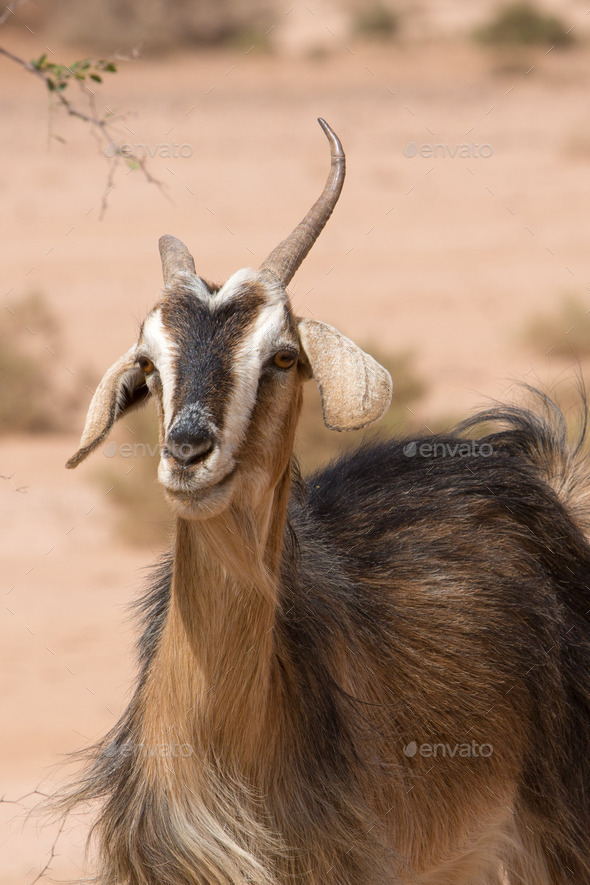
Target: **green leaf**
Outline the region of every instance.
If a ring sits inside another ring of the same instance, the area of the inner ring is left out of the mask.
[[[93,73],[89,73],[91,74],[89,75],[91,79],[99,83],[102,83],[102,78],[98,75]]]

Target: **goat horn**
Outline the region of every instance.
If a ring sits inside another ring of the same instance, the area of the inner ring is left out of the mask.
[[[196,276],[195,264],[193,259],[186,246],[178,239],[169,235],[165,235],[159,238],[159,250],[162,262],[162,269],[164,282],[167,286],[176,274],[184,272]]]
[[[286,287],[309,252],[328,220],[340,196],[345,176],[345,155],[339,139],[324,119],[319,117],[318,121],[330,143],[331,157],[331,165],[329,175],[321,195],[304,218],[286,239],[281,242],[269,255],[260,267],[260,271],[273,273],[281,282]]]

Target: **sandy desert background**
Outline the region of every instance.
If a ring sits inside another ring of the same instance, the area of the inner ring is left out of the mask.
[[[321,190],[329,164],[328,147],[315,119],[323,115],[339,133],[347,153],[348,173],[342,198],[329,225],[290,286],[296,311],[325,320],[382,357],[393,373],[396,393],[386,432],[444,428],[492,398],[511,399],[516,381],[557,386],[569,410],[577,372],[589,377],[590,337],[590,114],[590,13],[587,2],[548,2],[535,8],[543,19],[538,43],[521,36],[485,43],[473,33],[501,19],[502,3],[452,0],[408,0],[391,5],[310,1],[306,3],[96,3],[41,0],[20,6],[0,28],[0,47],[27,61],[45,56],[54,63],[140,53],[91,85],[97,114],[111,113],[116,142],[148,155],[146,168],[165,188],[148,183],[141,170],[109,149],[110,142],[58,107],[43,83],[11,59],[0,55],[0,188],[2,194],[0,296],[0,678],[3,716],[0,755],[0,885],[32,884],[48,864],[56,831],[24,818],[60,757],[104,734],[127,702],[135,669],[129,605],[143,583],[143,570],[167,544],[167,517],[154,480],[155,458],[105,449],[73,473],[63,468],[77,444],[90,394],[105,370],[135,339],[139,323],[158,297],[161,276],[156,239],[169,232],[187,242],[204,277],[221,281],[241,266],[256,265],[301,218]],[[87,821],[76,818],[62,832],[47,876],[80,879]],[[313,392],[299,445],[303,463],[309,466],[333,454],[335,442],[320,431]],[[117,428],[117,447],[154,438],[149,414]],[[88,113],[88,91],[73,81],[65,93],[76,107]]]

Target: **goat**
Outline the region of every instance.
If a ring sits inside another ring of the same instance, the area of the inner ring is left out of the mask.
[[[100,885],[284,885],[298,881],[312,885],[588,885],[590,881],[590,637],[590,472],[583,439],[570,444],[560,411],[542,394],[537,411],[506,405],[475,416],[445,436],[366,443],[303,481],[292,455],[304,381],[313,377],[320,387],[325,424],[339,432],[367,425],[382,416],[391,401],[391,376],[370,357],[328,324],[293,316],[285,289],[329,218],[343,186],[346,159],[337,135],[320,119],[331,148],[331,167],[324,191],[300,224],[256,270],[241,269],[219,288],[198,276],[189,249],[170,235],[160,238],[164,292],[142,326],[138,341],[109,369],[94,394],[78,451],[66,464],[74,468],[104,440],[116,420],[151,397],[158,408],[161,452],[158,476],[176,516],[174,540],[140,605],[144,626],[139,648],[140,673],[132,700],[116,727],[83,755],[86,766],[61,797],[62,810],[100,799],[95,827]],[[479,452],[443,458],[479,429]]]

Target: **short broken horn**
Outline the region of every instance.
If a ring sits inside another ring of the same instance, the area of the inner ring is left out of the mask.
[[[165,235],[159,238],[159,249],[162,262],[162,269],[164,282],[166,286],[172,281],[173,277],[180,273],[187,273],[196,277],[196,273],[194,261],[186,246],[178,239],[169,235]]]

